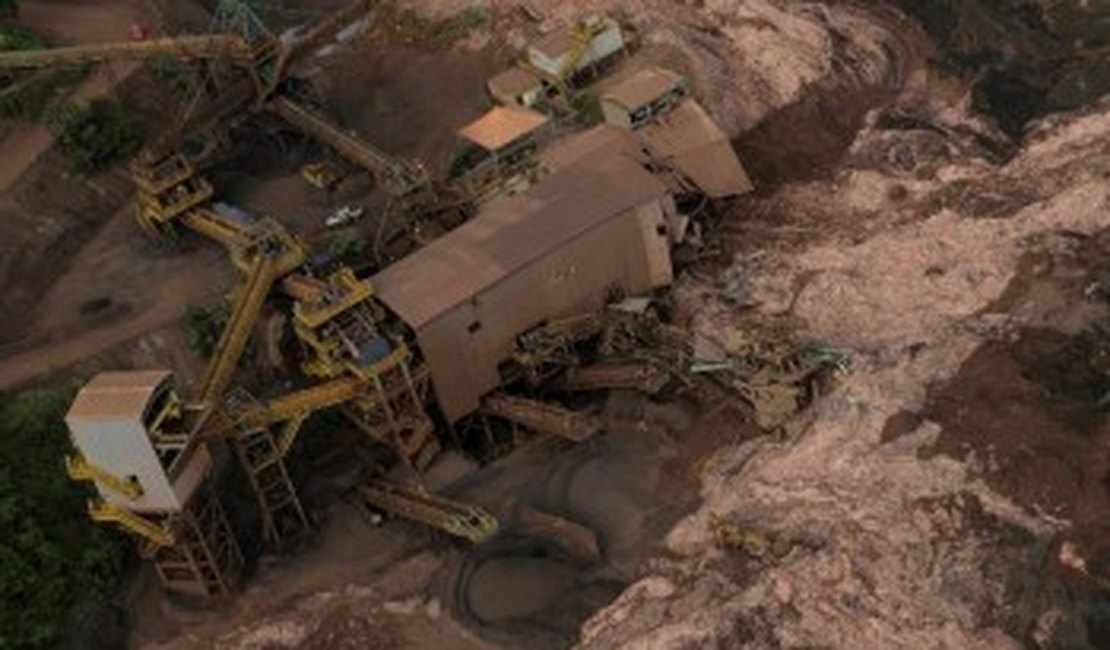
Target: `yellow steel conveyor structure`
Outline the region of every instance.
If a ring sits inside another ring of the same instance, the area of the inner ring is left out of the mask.
[[[336,150],[340,154],[371,173],[378,181],[386,184],[398,195],[409,194],[425,187],[428,182],[426,174],[419,166],[389,155],[353,134],[340,128],[319,114],[285,97],[276,97],[267,104],[268,109],[292,125]]]
[[[0,68],[35,68],[72,64],[95,63],[113,60],[144,60],[167,54],[183,60],[223,59],[249,65],[254,60],[254,51],[246,41],[235,35],[214,34],[157,38],[145,40],[115,42],[37,50],[25,50],[0,52]]]

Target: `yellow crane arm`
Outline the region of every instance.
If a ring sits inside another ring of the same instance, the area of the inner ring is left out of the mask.
[[[25,68],[44,67],[72,63],[89,63],[110,60],[143,60],[160,55],[169,55],[183,60],[225,58],[249,63],[253,60],[252,50],[246,42],[238,36],[222,35],[190,36],[158,38],[146,40],[93,44],[46,49],[0,52],[0,68]]]
[[[266,409],[269,422],[278,422],[291,419],[302,413],[312,412],[341,404],[354,398],[365,387],[365,383],[356,377],[344,377],[279,397],[267,402]]]

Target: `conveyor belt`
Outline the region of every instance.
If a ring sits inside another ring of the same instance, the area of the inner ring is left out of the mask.
[[[244,40],[236,36],[222,35],[201,35],[84,45],[45,49],[0,52],[0,68],[24,68],[45,67],[69,63],[74,64],[98,62],[109,60],[141,60],[167,54],[180,59],[207,59],[220,58],[238,60],[249,64],[252,60],[252,50]]]

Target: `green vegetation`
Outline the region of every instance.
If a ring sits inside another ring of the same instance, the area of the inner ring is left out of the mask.
[[[106,99],[96,99],[91,101],[78,101],[68,102],[50,111],[47,121],[59,144],[80,173],[89,174],[99,171],[117,160],[125,158],[136,152],[142,144],[141,130],[138,121],[114,102]]]
[[[428,18],[412,10],[405,10],[397,12],[393,15],[391,23],[395,32],[403,39],[408,42],[437,46],[450,44],[467,36],[471,30],[486,24],[491,19],[488,10],[478,7],[473,7],[462,11],[449,18],[440,20]]]
[[[87,74],[89,67],[77,65],[24,72],[15,75],[7,74],[0,75],[0,117],[18,118],[28,120],[43,120],[47,106],[61,91],[74,85]],[[0,22],[0,51],[23,50],[45,47],[44,41],[35,34],[14,24]],[[15,15],[15,3],[0,1],[0,17]]]
[[[150,68],[155,77],[165,82],[171,87],[178,98],[183,99],[190,97],[193,89],[193,73],[189,66],[179,58],[169,54],[162,54],[150,59]]]
[[[68,66],[37,71],[12,83],[0,91],[0,116],[35,121],[44,119],[48,113],[47,107],[63,90],[71,87],[86,76],[89,68],[85,66]]]
[[[230,316],[229,309],[225,302],[210,308],[191,304],[186,307],[183,323],[187,344],[192,351],[205,359],[209,358],[215,353],[222,331]]]
[[[42,39],[32,32],[13,23],[0,23],[0,51],[7,51],[26,50],[44,47]],[[3,0],[0,0],[0,16],[4,15],[5,9]]]
[[[70,448],[62,418],[74,394],[73,384],[62,384],[15,393],[0,394],[0,648],[43,648],[56,646],[69,610],[78,601],[106,602],[117,588],[130,548],[122,536],[92,522],[86,514],[87,489],[69,480],[63,469],[63,458]]]
[[[604,117],[601,108],[600,103],[585,93],[580,93],[573,96],[570,102],[573,114],[573,121],[576,126],[583,129],[595,126],[603,121]]]
[[[370,254],[369,243],[364,237],[346,236],[340,236],[330,240],[326,253],[326,257],[329,265],[357,267],[366,262]]]

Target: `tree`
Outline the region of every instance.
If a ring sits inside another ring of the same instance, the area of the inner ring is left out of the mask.
[[[83,101],[68,102],[56,108],[48,117],[47,121],[59,144],[69,157],[78,171],[87,174],[99,171],[117,160],[130,156],[138,150],[143,142],[139,123],[116,103],[106,99],[96,99],[89,102]]]
[[[18,14],[19,5],[18,0],[0,0],[0,18],[9,19],[15,18]]]
[[[117,589],[129,548],[122,536],[92,522],[85,511],[88,489],[69,480],[63,469],[63,457],[70,449],[62,416],[75,394],[71,384],[29,390],[16,394],[0,394],[0,648],[46,648],[55,646],[64,631],[65,616],[78,600],[106,602]]]
[[[193,352],[206,359],[214,354],[224,327],[229,318],[229,310],[226,303],[221,303],[211,308],[195,305],[187,305],[183,321],[187,345]]]

